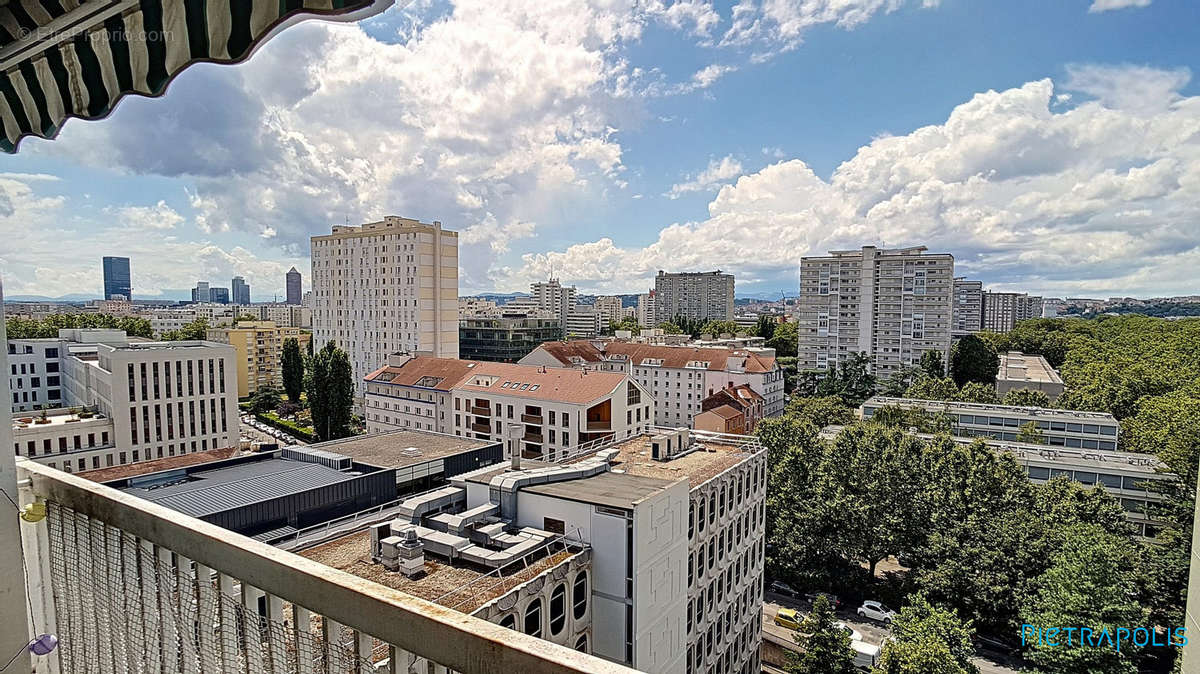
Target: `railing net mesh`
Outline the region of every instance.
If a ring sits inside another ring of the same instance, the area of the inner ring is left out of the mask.
[[[176,672],[265,674],[298,672],[371,673],[388,653],[387,645],[369,638],[363,646],[353,630],[329,621],[327,629],[321,616],[312,615],[308,625],[295,625],[291,605],[274,602],[280,616],[266,615],[272,610],[259,592],[246,592],[171,551],[51,501],[48,506],[50,577],[61,671],[66,673],[129,672],[161,673]]]

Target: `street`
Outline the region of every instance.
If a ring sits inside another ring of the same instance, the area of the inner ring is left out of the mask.
[[[766,592],[763,609],[763,631],[792,642],[796,632],[774,623],[775,615],[780,608],[792,608],[806,615],[809,608],[808,603],[770,592]],[[881,645],[884,639],[890,636],[891,630],[881,623],[861,618],[855,613],[856,606],[844,605],[837,613],[837,619],[861,633],[865,642],[875,645]],[[980,674],[1018,674],[1019,670],[1004,664],[1005,657],[997,656],[992,660],[992,654],[988,653],[975,658],[974,662],[979,669]]]

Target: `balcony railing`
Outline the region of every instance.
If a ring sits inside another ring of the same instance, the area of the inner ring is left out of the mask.
[[[304,558],[116,490],[18,458],[22,502],[38,502],[46,505],[46,518],[21,525],[34,632],[58,635],[59,649],[37,662],[37,671],[89,674],[113,672],[251,672],[272,673],[474,672],[504,674],[516,672],[629,674],[634,670],[484,621]]]
[[[473,431],[483,433],[488,433],[492,430],[490,424],[484,423],[472,423],[470,427]]]
[[[539,433],[526,432],[522,437],[523,440],[530,443],[543,444],[543,435]]]
[[[523,423],[526,423],[539,425],[543,424],[543,417],[539,414],[521,414],[520,418]]]
[[[487,406],[477,406],[473,405],[469,407],[469,410],[472,414],[482,416],[491,416],[491,408]]]
[[[612,430],[612,424],[611,420],[590,420],[586,422],[586,428],[588,432],[599,431],[608,431]]]

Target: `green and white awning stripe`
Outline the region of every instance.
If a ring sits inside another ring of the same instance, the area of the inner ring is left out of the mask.
[[[374,13],[393,3],[389,0],[82,0],[11,0],[0,7],[0,121],[3,126],[0,149],[12,154],[23,137],[32,135],[53,139],[68,118],[99,119],[109,114],[123,95],[160,96],[174,76],[194,62],[236,63],[248,57],[257,46],[284,26],[308,16],[357,19]]]

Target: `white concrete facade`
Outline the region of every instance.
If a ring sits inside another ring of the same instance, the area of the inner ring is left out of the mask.
[[[452,359],[458,356],[458,232],[443,230],[440,221],[430,224],[389,215],[383,221],[356,226],[333,226],[331,234],[311,237],[314,352],[332,341],[349,354],[358,398],[364,396],[363,378],[385,362],[388,354],[400,351],[423,352]]]
[[[735,280],[733,275],[724,273],[719,270],[710,272],[690,272],[670,273],[660,270],[655,278],[654,306],[656,323],[668,321],[679,315],[695,320],[732,320],[734,313],[734,297]]]

